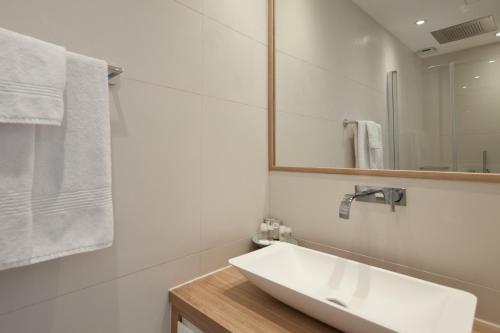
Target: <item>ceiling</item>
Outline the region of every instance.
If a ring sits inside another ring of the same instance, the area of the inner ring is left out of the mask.
[[[354,2],[378,22],[398,38],[408,47],[415,52],[428,47],[435,47],[439,50],[435,55],[453,52],[496,42],[500,42],[500,38],[495,36],[495,33],[488,33],[462,40],[440,45],[433,37],[430,32],[478,18],[493,15],[500,32],[500,0],[351,0]],[[424,25],[418,26],[414,23],[421,19],[427,20]]]

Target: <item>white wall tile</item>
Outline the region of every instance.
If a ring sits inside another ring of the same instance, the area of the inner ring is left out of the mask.
[[[151,0],[145,5],[133,0],[111,0],[105,1],[93,0],[77,2],[70,2],[62,0],[47,0],[36,2],[21,0],[14,4],[8,4],[1,17],[2,27],[28,34],[62,45],[73,51],[104,59],[114,64],[125,68],[124,76],[198,92],[202,91],[202,16],[190,9],[173,0]],[[74,13],[79,13],[76,18]]]
[[[204,11],[204,5],[203,1],[205,0],[174,0],[202,14]]]
[[[168,289],[178,284],[191,279],[199,274],[199,256],[191,256],[183,259],[162,265],[115,280],[82,290],[51,300],[31,306],[10,314],[0,316],[0,331],[12,333],[42,333],[46,332],[55,333],[137,333],[156,333],[169,331],[169,322]]]
[[[473,108],[468,108],[462,111],[458,110],[456,114],[457,118],[457,134],[479,134],[500,133],[500,112],[498,112],[498,106],[500,103],[491,103],[491,105],[477,105]]]
[[[342,132],[343,127],[341,122],[333,121],[323,118],[313,117],[287,112],[283,112],[278,110],[276,114],[276,158],[279,165],[303,167],[305,166],[314,167],[330,166],[334,167],[343,167],[345,163],[344,149],[349,147],[344,147],[343,143]]]
[[[255,250],[255,246],[251,240],[247,236],[245,238],[213,248],[203,252],[200,255],[200,274],[206,274],[215,270],[220,269],[229,265],[228,260],[232,258],[249,252]]]
[[[314,1],[302,0],[277,0],[276,5],[276,41],[277,49],[318,66],[332,70],[344,76],[381,91],[385,85],[386,71],[400,68],[404,57],[417,57],[398,40],[385,30],[374,20],[351,1],[333,0]]]
[[[210,19],[204,18],[204,94],[263,108],[267,106],[267,63],[267,49],[264,45],[238,33]]]
[[[204,101],[203,116],[203,131],[202,142],[203,146],[202,175],[202,242],[204,248],[217,246],[225,242],[232,241],[251,236],[257,230],[258,226],[265,214],[267,202],[267,142],[266,127],[267,113],[265,109],[256,108],[223,101],[214,98],[206,97]]]
[[[201,96],[124,79],[122,85],[115,97],[120,104],[116,105],[115,114],[117,118],[112,121],[113,164],[115,215],[117,226],[116,234],[117,260],[119,272],[124,273],[154,264],[174,259],[200,250],[201,196],[201,123],[202,101]]]
[[[116,249],[112,247],[104,250],[76,255],[33,265],[0,272],[0,311],[0,315],[14,311],[26,306],[37,303],[83,288],[117,278]]]
[[[421,130],[423,122],[422,93],[422,60],[358,7],[350,1],[332,0],[309,1],[305,0],[282,0],[276,2],[276,101],[278,110],[314,117],[321,117],[341,124],[344,118],[355,120],[362,119],[375,121],[382,125],[387,147],[387,71],[398,71],[400,118],[401,129]],[[314,150],[310,151],[310,145],[304,145],[299,141],[324,142],[323,131],[306,131],[306,125],[301,136],[281,138],[279,131],[277,137],[284,147],[296,147],[285,154],[277,148],[278,155],[277,164],[287,166],[290,159],[283,161],[279,159],[284,155],[295,155],[293,166],[353,167],[351,155],[335,153],[333,160],[330,155],[340,147],[314,144]],[[345,137],[335,143],[342,143],[344,151],[353,151],[353,139],[345,140],[346,132],[342,126],[337,126],[331,135]],[[412,151],[409,155],[401,154],[401,164],[415,169]],[[408,140],[401,140],[400,148],[403,152],[413,149]],[[307,160],[308,156],[320,154],[321,147],[325,156],[319,165],[319,159]],[[276,124],[286,133],[285,124],[279,124],[279,118]],[[303,118],[309,125],[316,120]]]
[[[251,37],[263,43],[267,43],[267,12],[268,0],[204,0],[204,5],[205,15],[214,19],[221,23],[225,24],[233,29]]]
[[[322,117],[333,120],[338,120],[340,115],[342,108],[336,108],[336,102],[338,102],[333,95],[337,95],[335,90],[339,88],[338,82],[339,78],[335,77],[335,74],[323,68],[308,63],[281,52],[277,52],[276,57],[276,74],[276,104],[280,110],[297,113],[307,116],[311,116]]]

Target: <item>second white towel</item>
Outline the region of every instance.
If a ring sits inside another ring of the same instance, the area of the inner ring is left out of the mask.
[[[37,262],[72,254],[99,249],[111,246],[113,238],[113,213],[111,189],[111,162],[107,64],[103,61],[72,53],[67,53],[68,76],[65,97],[66,104],[64,121],[60,127],[46,126],[37,126],[35,142],[35,157],[32,207],[33,217],[34,250],[30,262]]]

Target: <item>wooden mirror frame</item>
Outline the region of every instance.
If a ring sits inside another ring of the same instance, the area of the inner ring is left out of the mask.
[[[275,0],[268,0],[268,155],[269,171],[276,171],[306,173],[337,174],[388,177],[409,178],[441,180],[471,181],[492,182],[500,182],[500,174],[491,174],[479,173],[428,171],[398,170],[382,170],[347,168],[306,167],[300,167],[280,166],[276,164],[275,116],[276,106],[275,91],[276,93],[275,70]]]

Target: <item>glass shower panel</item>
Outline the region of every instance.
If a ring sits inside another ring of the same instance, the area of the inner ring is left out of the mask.
[[[419,141],[422,147],[418,165],[419,169],[425,171],[452,171],[453,167],[453,149],[454,145],[453,134],[453,100],[452,87],[450,83],[453,76],[453,67],[450,63],[445,65],[431,66],[424,70],[423,89],[423,112],[424,130]]]
[[[468,62],[455,65],[455,78],[454,82],[455,96],[456,128],[457,165],[458,171],[473,172],[500,172],[500,63],[491,58],[480,61]]]

